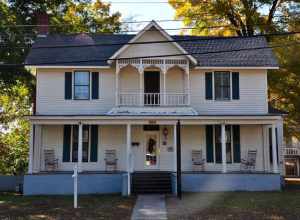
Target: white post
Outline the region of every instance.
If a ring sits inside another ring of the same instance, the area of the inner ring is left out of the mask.
[[[276,136],[276,125],[274,124],[272,124],[272,151],[273,167],[273,171],[274,173],[278,173],[277,155],[277,147],[276,149],[277,144],[276,141],[277,143]]]
[[[82,123],[79,123],[78,134],[78,172],[82,172],[82,138],[83,128],[82,130],[83,126]]]
[[[115,105],[118,106],[119,104],[119,73],[120,71],[118,61],[117,59],[116,64],[116,74],[115,78],[116,76],[115,81]]]
[[[226,155],[226,137],[225,128],[225,124],[222,124],[221,127],[221,135],[222,151],[222,172],[225,173],[227,172],[227,168]]]
[[[139,102],[140,106],[143,106],[144,105],[143,100],[143,93],[144,95],[143,88],[143,71],[139,70],[139,93],[140,91]]]
[[[33,152],[34,144],[34,126],[35,125],[31,124],[30,129],[30,134],[29,149],[29,159],[28,170],[28,174],[32,174],[33,172],[33,156],[34,150]]]
[[[78,167],[76,163],[74,166],[74,175],[73,173],[72,178],[74,178],[74,208],[77,208],[78,206],[78,201],[77,203],[78,199]]]
[[[174,148],[173,146],[174,150],[173,150],[174,152],[174,172],[177,172],[177,133],[176,124],[174,124],[173,131],[173,144]]]
[[[131,125],[129,124],[127,124],[127,129],[125,130],[127,130],[126,134],[127,138],[127,146],[126,153],[127,157],[126,159],[127,165],[128,181],[128,195],[132,194],[131,193],[131,183],[130,179],[131,165]]]
[[[186,67],[187,74],[186,72],[187,76],[186,78],[187,82],[186,81],[187,89],[187,94],[188,92],[187,97],[187,105],[190,105],[190,94],[191,96],[190,92],[191,94],[190,89],[190,75],[189,66],[187,63],[187,69]]]

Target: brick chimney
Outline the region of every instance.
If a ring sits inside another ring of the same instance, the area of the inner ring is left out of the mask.
[[[49,17],[47,13],[37,13],[36,15],[37,19],[37,23],[38,37],[46,37],[49,32]]]

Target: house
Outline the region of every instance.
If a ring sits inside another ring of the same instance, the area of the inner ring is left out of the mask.
[[[79,193],[108,193],[117,192],[125,194],[144,192],[171,192],[176,193],[180,190],[192,192],[206,191],[265,190],[280,190],[283,171],[283,113],[268,106],[267,79],[267,70],[278,69],[278,65],[264,37],[217,37],[171,36],[153,21],[140,32],[135,35],[113,34],[95,34],[49,35],[38,38],[27,57],[26,65],[36,69],[36,113],[28,118],[31,122],[29,172],[24,179],[24,191],[25,195],[48,194],[71,194],[73,190],[73,181],[72,176],[74,165],[78,164],[79,174]]]

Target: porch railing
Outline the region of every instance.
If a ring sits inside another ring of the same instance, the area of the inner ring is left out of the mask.
[[[165,93],[167,94],[161,93],[119,93],[118,96],[118,103],[116,103],[120,106],[184,106],[188,105],[188,94],[186,93]]]
[[[300,156],[300,149],[296,147],[286,147],[282,150],[284,150],[284,155],[287,156],[298,156],[296,155]]]

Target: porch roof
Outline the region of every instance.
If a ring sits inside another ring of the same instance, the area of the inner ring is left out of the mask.
[[[266,114],[246,115],[107,115],[103,115],[38,115],[26,116],[33,124],[77,124],[80,122],[86,124],[113,124],[117,125],[132,124],[158,124],[165,125],[169,124],[172,125],[176,124],[178,120],[181,120],[181,124],[191,125],[196,124],[251,124],[272,124],[282,119],[281,115]]]

